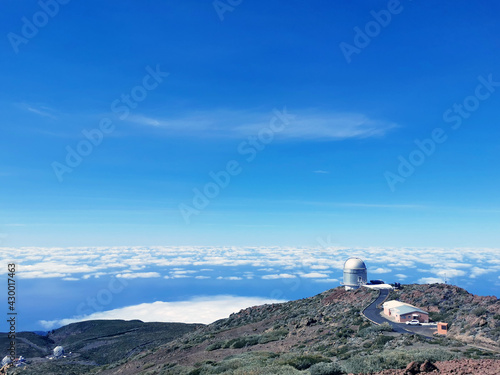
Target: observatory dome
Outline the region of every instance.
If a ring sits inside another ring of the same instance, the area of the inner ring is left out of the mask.
[[[359,258],[356,258],[352,257],[354,258],[349,258],[344,264],[344,270],[347,269],[366,269],[366,266],[363,260]]]
[[[62,346],[58,346],[54,348],[53,353],[54,357],[59,357],[63,355],[64,355],[64,350]]]
[[[365,264],[363,260],[357,257],[353,257],[346,260],[344,264],[343,273],[343,284],[346,290],[354,289],[358,289],[362,285],[367,284],[367,269]]]
[[[5,356],[2,361],[1,363],[3,367],[4,366],[10,363],[12,363],[12,360],[10,356]]]

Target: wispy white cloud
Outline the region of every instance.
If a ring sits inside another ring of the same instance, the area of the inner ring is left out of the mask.
[[[139,115],[132,115],[127,118],[128,122],[129,121],[142,125],[158,127],[162,124],[156,119],[150,117]]]
[[[331,173],[329,171],[321,170],[317,170],[313,171],[313,173],[320,174],[327,174]]]
[[[386,208],[407,209],[416,209],[425,208],[425,206],[412,204],[395,204],[373,203],[360,203],[349,202],[345,203],[336,203],[337,206],[353,207],[370,208]]]
[[[203,323],[208,324],[220,319],[227,317],[231,314],[239,311],[244,308],[266,304],[285,302],[286,301],[273,299],[256,297],[243,297],[224,295],[219,296],[201,297],[195,297],[186,301],[145,303],[101,312],[97,312],[89,315],[64,319],[52,320],[40,320],[39,322],[46,330],[72,323],[81,321],[101,319],[116,319],[129,320],[138,319],[145,322],[171,322],[194,323]]]
[[[428,207],[418,204],[404,204],[382,203],[355,202],[345,202],[323,201],[294,200],[282,200],[279,202],[283,203],[298,204],[311,206],[324,207],[341,207],[364,208],[371,208],[375,209],[379,208],[396,209],[424,209]]]
[[[244,279],[242,277],[234,276],[230,276],[222,277],[224,276],[221,276],[217,277],[217,280],[240,280]]]
[[[431,272],[442,278],[450,278],[464,276],[467,274],[464,270],[455,269],[451,268],[447,268],[445,269],[432,269]]]
[[[296,276],[295,275],[283,273],[284,274],[274,274],[264,275],[263,274],[262,279],[267,280],[277,279],[281,279],[296,278]]]
[[[134,273],[130,272],[131,273],[121,273],[116,275],[116,277],[121,278],[131,279],[140,278],[156,278],[162,276],[157,272],[138,272]]]
[[[308,273],[302,273],[298,275],[303,278],[328,278],[329,275],[324,273],[315,272],[312,272]]]
[[[370,270],[370,273],[381,274],[390,273],[391,271],[391,269],[380,267],[373,270]]]
[[[406,279],[408,276],[403,274],[398,274],[394,275],[399,279],[402,280]]]
[[[339,282],[339,280],[335,278],[320,278],[318,279],[314,279],[314,282],[321,283],[332,283],[332,287],[337,286],[338,286],[338,284],[335,284]]]
[[[39,116],[48,118],[52,119],[56,119],[57,118],[54,114],[54,110],[48,107],[44,106],[28,104],[24,103],[21,103],[17,105],[17,106],[31,113],[35,114]]]
[[[104,272],[96,272],[91,274],[86,274],[82,276],[82,279],[88,279],[92,278],[92,277],[97,279],[107,274]]]
[[[174,274],[172,275],[167,275],[163,277],[166,279],[179,279],[186,278],[190,278],[193,276],[182,274]]]
[[[473,267],[472,266],[470,276],[471,278],[475,278],[479,276],[487,273],[496,271],[496,269],[494,268],[486,268],[476,267],[477,266]]]
[[[64,278],[68,276],[66,273],[54,272],[32,271],[27,271],[29,272],[18,272],[17,275],[20,278],[28,279],[45,278]]]
[[[297,117],[292,121],[284,134],[287,138],[296,139],[324,139],[339,140],[353,138],[364,138],[382,136],[397,125],[391,122],[372,119],[365,115],[358,113],[320,113],[316,114],[309,111],[301,114],[297,114]]]
[[[421,284],[427,284],[440,283],[444,283],[444,280],[440,278],[430,277],[423,277],[425,278],[421,278],[417,281]]]
[[[140,115],[130,116],[127,121],[146,126],[150,126],[161,129],[171,134],[190,136],[235,137],[254,135],[269,125],[270,120],[274,115],[272,111],[266,112],[258,111],[217,109],[219,110],[201,111],[182,116],[167,118],[156,118]],[[279,134],[280,139],[319,140],[338,140],[354,138],[363,138],[383,136],[390,130],[397,126],[394,122],[371,118],[361,113],[344,113],[315,110],[298,110],[294,112],[286,111],[290,116],[294,116]]]
[[[315,264],[310,266],[311,269],[320,270],[324,270],[329,269],[332,267],[328,265],[316,264]]]

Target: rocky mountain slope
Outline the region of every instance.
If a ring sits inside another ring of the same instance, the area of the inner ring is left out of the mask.
[[[268,374],[289,374],[300,373],[321,374],[350,372],[357,373],[393,368],[403,368],[412,361],[444,361],[459,358],[498,358],[494,353],[467,346],[461,341],[449,338],[427,339],[417,335],[407,334],[401,335],[394,332],[387,326],[373,326],[360,315],[360,311],[377,297],[378,292],[363,288],[356,291],[347,291],[339,287],[313,297],[281,304],[258,306],[245,309],[224,319],[202,328],[151,352],[144,352],[138,357],[120,366],[101,370],[103,374]],[[469,294],[459,288],[450,294],[446,285],[444,289],[430,285],[407,285],[397,295],[422,308],[413,297],[416,290],[436,300],[434,307],[439,312],[440,298],[446,294],[446,308],[453,305],[462,316],[468,316],[477,307],[463,305],[464,296]],[[486,310],[485,314],[494,316],[498,301],[486,298],[481,306]],[[483,326],[478,337],[490,338],[491,332]],[[451,312],[450,319],[455,319]]]
[[[360,315],[361,310],[377,297],[378,292],[365,288],[349,292],[339,287],[312,297],[286,303],[250,307],[207,326],[190,327],[188,332],[179,334],[176,339],[158,345],[145,339],[162,340],[165,333],[158,331],[141,333],[143,342],[148,342],[143,348],[137,345],[134,332],[118,336],[127,338],[116,346],[98,345],[107,338],[93,339],[69,335],[65,339],[65,326],[50,337],[71,340],[77,352],[84,348],[88,350],[94,346],[103,358],[121,358],[101,366],[87,367],[83,370],[77,366],[89,365],[70,358],[50,364],[60,366],[62,372],[38,366],[35,359],[23,372],[12,371],[11,374],[84,374],[156,375],[165,374],[294,374],[331,375],[347,373],[372,373],[386,369],[404,369],[412,361],[422,362],[429,360],[439,367],[458,359],[493,360],[483,363],[500,369],[500,350],[495,341],[499,321],[498,310],[499,301],[495,298],[473,296],[462,289],[445,285],[405,285],[402,290],[393,292],[392,296],[430,311],[434,316],[451,323],[450,336],[430,339],[414,334],[400,334],[392,331],[389,325],[375,326]],[[472,340],[477,347],[466,344]],[[484,350],[485,345],[493,350]]]
[[[146,323],[136,320],[132,321],[114,320],[96,320],[71,324],[50,332],[46,335],[39,335],[34,333],[22,332],[17,335],[17,354],[29,359],[30,364],[23,374],[32,369],[38,373],[48,374],[55,373],[68,374],[72,373],[79,374],[87,373],[99,365],[106,365],[130,357],[147,349],[158,347],[176,338],[203,326],[199,324],[165,323]],[[46,359],[47,356],[51,355],[54,348],[59,345],[64,347],[66,353],[73,353],[65,358],[55,361]],[[8,337],[3,333],[0,337],[0,346],[8,348]]]

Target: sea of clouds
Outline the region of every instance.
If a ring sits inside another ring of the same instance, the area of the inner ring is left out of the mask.
[[[86,284],[103,282],[97,298],[102,300],[99,308],[88,309],[93,303],[85,302],[87,309],[79,308],[77,303],[70,316],[61,317],[54,313],[45,319],[39,316],[38,326],[49,329],[77,321],[93,319],[139,319],[145,321],[167,321],[209,323],[249,306],[281,302],[287,299],[309,296],[290,293],[286,295],[282,291],[301,291],[304,295],[338,286],[342,276],[343,263],[348,257],[357,256],[364,260],[368,268],[369,279],[383,279],[388,282],[423,283],[449,282],[480,294],[498,294],[500,283],[500,249],[486,248],[360,248],[332,247],[324,248],[284,247],[220,247],[158,246],[154,247],[98,247],[54,248],[25,247],[21,248],[0,248],[0,257],[5,265],[0,270],[1,277],[6,277],[8,263],[16,262],[18,271],[16,277],[27,285],[41,285],[46,282],[64,289],[66,284],[72,283],[84,291]],[[183,289],[183,299],[174,301],[153,299],[145,292],[141,298],[135,294],[125,302],[113,297],[116,290],[132,290],[134,285],[146,288],[150,285],[175,286],[177,294]],[[201,287],[211,284],[210,293]],[[46,301],[53,304],[57,311],[57,302]],[[272,284],[269,290],[261,287]],[[89,297],[81,296],[82,300],[87,301]],[[303,288],[314,284],[315,288]],[[227,289],[235,292],[227,295]]]

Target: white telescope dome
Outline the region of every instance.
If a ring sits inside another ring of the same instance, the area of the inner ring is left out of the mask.
[[[64,355],[64,348],[62,346],[58,346],[54,348],[53,353],[54,357],[59,357],[63,355]]]
[[[4,366],[10,363],[12,363],[12,360],[10,356],[5,356],[2,361],[1,364],[2,362],[2,366]]]
[[[366,266],[363,260],[359,258],[352,257],[347,260],[346,261],[344,264],[344,270],[347,269],[366,269]]]
[[[343,284],[346,290],[357,289],[361,286],[367,283],[367,268],[363,260],[359,258],[355,257],[351,257],[345,261],[343,271]]]

